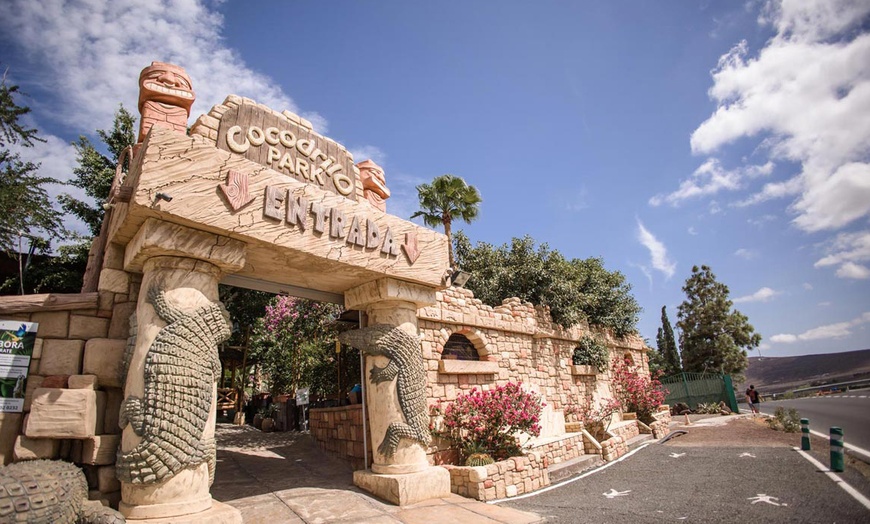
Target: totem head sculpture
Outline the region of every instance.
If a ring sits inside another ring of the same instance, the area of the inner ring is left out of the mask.
[[[186,133],[187,123],[191,107],[195,100],[195,94],[192,89],[190,79],[183,68],[175,65],[161,62],[154,62],[149,66],[144,68],[140,74],[139,81],[140,90],[138,103],[138,107],[141,117],[137,148],[144,140],[153,125],[158,124],[165,125],[178,132]]]
[[[359,170],[363,189],[363,195],[375,208],[385,212],[386,208],[385,202],[390,196],[390,191],[386,185],[383,169],[370,159],[356,164],[356,166]]]

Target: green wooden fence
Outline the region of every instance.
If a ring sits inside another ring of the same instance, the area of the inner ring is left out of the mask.
[[[692,409],[696,409],[699,403],[718,403],[723,400],[735,413],[739,411],[730,375],[721,374],[687,373],[683,372],[678,374],[662,378],[661,382],[669,392],[665,399],[665,403],[672,405],[682,401]]]

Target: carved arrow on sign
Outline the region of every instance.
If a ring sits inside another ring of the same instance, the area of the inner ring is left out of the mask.
[[[411,265],[415,263],[421,252],[419,248],[417,235],[416,232],[405,233],[405,243],[401,246],[405,253]]]
[[[248,175],[239,172],[234,170],[230,170],[227,175],[227,179],[226,184],[219,185],[230,206],[233,211],[239,210],[255,199],[249,194],[248,187]]]

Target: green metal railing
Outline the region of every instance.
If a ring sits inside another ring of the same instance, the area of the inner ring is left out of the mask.
[[[662,378],[661,383],[670,391],[664,401],[670,406],[680,402],[686,403],[691,409],[696,409],[699,403],[718,403],[723,400],[735,413],[739,411],[730,375],[720,374],[689,373],[683,372],[678,374]]]

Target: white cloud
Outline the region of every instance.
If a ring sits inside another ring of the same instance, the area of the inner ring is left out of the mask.
[[[717,104],[717,110],[696,129],[691,138],[692,151],[708,155],[739,139],[753,137],[761,141],[761,152],[773,160],[800,163],[800,173],[787,180],[770,182],[758,193],[740,203],[746,205],[778,197],[794,197],[790,207],[795,214],[794,225],[805,231],[836,230],[870,215],[870,118],[870,35],[866,25],[870,4],[862,0],[828,0],[768,2],[761,21],[774,27],[776,33],[757,54],[752,55],[745,40],[722,56],[713,74],[714,84],[708,93]]]
[[[387,160],[387,155],[379,147],[371,145],[363,145],[361,146],[348,148],[349,152],[353,155],[355,164],[365,160],[370,159],[383,168]]]
[[[870,312],[865,312],[860,316],[849,321],[835,323],[817,327],[806,331],[798,335],[790,334],[780,334],[772,336],[770,340],[776,343],[792,343],[800,341],[807,341],[846,337],[852,334],[852,328],[865,324],[870,322]]]
[[[663,273],[667,278],[671,278],[674,274],[676,269],[676,264],[668,258],[667,250],[664,244],[657,239],[654,235],[645,228],[642,222],[638,219],[637,221],[638,225],[637,240],[649,250],[651,259],[651,264],[653,268]]]
[[[758,302],[767,302],[782,293],[767,287],[762,287],[753,294],[736,298],[732,301],[735,303]]]
[[[289,96],[268,76],[250,69],[236,51],[224,46],[221,33],[223,22],[222,16],[205,3],[193,0],[171,0],[160,2],[142,2],[134,0],[45,1],[13,0],[7,2],[0,23],[0,29],[18,44],[31,63],[40,66],[34,72],[40,77],[34,80],[48,86],[56,86],[57,106],[47,108],[66,124],[89,133],[98,128],[108,128],[120,102],[135,113],[138,91],[138,74],[154,60],[171,62],[186,68],[198,98],[191,112],[191,121],[230,94],[246,96],[280,111],[284,109],[299,113],[299,109]],[[326,121],[318,113],[302,113],[321,132],[326,132]]]
[[[832,302],[828,301],[822,301],[824,302],[819,302],[817,305],[820,307],[830,307],[832,304]]]
[[[762,165],[752,165],[730,170],[725,169],[717,158],[709,158],[692,173],[691,177],[681,182],[678,190],[666,195],[656,195],[649,200],[650,205],[657,206],[666,203],[675,206],[689,199],[713,195],[723,191],[735,191],[743,187],[745,179],[768,175],[773,171],[774,165],[772,161]]]
[[[758,256],[758,252],[755,250],[744,248],[738,248],[734,253],[734,255],[745,260],[750,260],[754,259]]]
[[[808,291],[810,291],[814,289],[812,284],[808,283],[804,283],[803,286],[804,289]]]
[[[835,273],[837,277],[844,278],[861,279],[863,280],[870,279],[870,270],[865,266],[853,263],[854,262],[846,262]]]
[[[774,215],[770,214],[766,214],[757,218],[747,219],[747,223],[748,223],[759,228],[763,227],[766,223],[774,221],[778,218]]]
[[[820,267],[839,266],[836,272],[837,276],[843,278],[866,279],[870,278],[870,271],[867,267],[866,263],[870,262],[870,231],[859,231],[848,233],[840,233],[828,242],[825,249],[827,255],[815,262],[814,267]]]
[[[687,230],[688,234],[695,236],[699,234],[694,226],[690,226]]]

